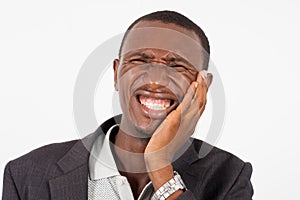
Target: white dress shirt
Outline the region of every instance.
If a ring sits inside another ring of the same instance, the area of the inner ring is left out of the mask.
[[[107,135],[102,134],[98,136],[93,145],[90,156],[89,161],[89,169],[88,192],[88,200],[134,200],[133,194],[129,183],[126,177],[121,175],[118,170],[111,150],[110,143],[110,136],[113,129],[119,127],[118,124],[111,127],[106,134]],[[154,190],[151,182],[149,182],[143,189],[138,199],[139,200],[150,200],[150,199],[154,192]]]

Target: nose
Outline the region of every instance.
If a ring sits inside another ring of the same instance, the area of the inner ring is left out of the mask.
[[[148,67],[148,71],[144,77],[144,82],[147,84],[155,84],[165,86],[167,86],[169,82],[167,75],[167,66],[164,66],[160,64],[152,64]]]

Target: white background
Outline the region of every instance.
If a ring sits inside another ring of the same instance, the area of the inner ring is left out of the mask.
[[[254,199],[297,199],[300,194],[299,189],[300,168],[299,155],[300,130],[299,126],[300,98],[299,90],[300,82],[299,40],[300,30],[300,2],[295,0],[264,0],[191,1],[159,0],[145,1],[138,0],[124,1],[65,1],[1,0],[0,5],[0,131],[1,137],[0,170],[2,174],[5,165],[8,161],[24,154],[35,148],[49,143],[58,142],[79,138],[74,125],[72,109],[74,84],[81,66],[90,53],[103,42],[111,37],[124,31],[135,18],[153,11],[167,9],[179,11],[200,25],[207,34],[211,45],[212,59],[222,77],[226,95],[226,119],[222,135],[216,146],[234,153],[245,161],[250,161],[254,168],[252,179],[255,191]],[[96,102],[95,109],[99,122],[110,114],[101,111],[108,105]],[[112,87],[108,87],[112,82],[107,84],[107,96],[96,95],[96,100],[106,99],[109,105],[111,100],[110,91]],[[2,189],[2,177],[0,187]]]

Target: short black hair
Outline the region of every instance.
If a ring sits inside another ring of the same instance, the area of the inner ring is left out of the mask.
[[[141,17],[136,20],[130,25],[126,31],[122,40],[121,45],[119,51],[119,57],[121,57],[121,53],[123,45],[127,35],[129,32],[138,22],[143,21],[160,21],[166,23],[172,23],[192,31],[194,31],[199,38],[201,43],[201,45],[206,52],[204,54],[205,59],[204,64],[204,68],[207,69],[208,67],[210,52],[210,47],[208,39],[203,30],[196,24],[188,18],[185,16],[179,13],[174,11],[165,10],[163,11],[159,11],[148,14]]]

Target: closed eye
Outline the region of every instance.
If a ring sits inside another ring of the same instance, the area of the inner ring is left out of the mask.
[[[188,69],[182,65],[175,65],[171,67],[173,68],[179,72],[189,71],[188,70]]]
[[[147,61],[143,59],[135,58],[136,59],[132,59],[128,62],[135,64],[137,64],[146,63]]]

